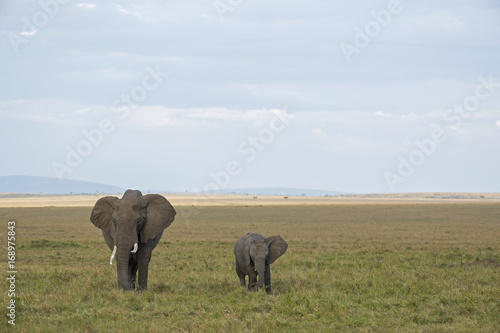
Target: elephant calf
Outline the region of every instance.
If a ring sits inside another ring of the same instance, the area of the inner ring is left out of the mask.
[[[249,276],[248,290],[252,290],[256,285],[259,289],[265,284],[266,293],[271,293],[271,277],[270,266],[275,260],[286,252],[288,245],[279,235],[272,236],[267,238],[259,234],[253,233],[247,233],[238,240],[234,247],[234,251],[236,262],[236,272],[240,280],[241,286],[246,286],[246,275]],[[256,277],[259,276],[258,283]]]
[[[148,268],[152,251],[158,243],[164,231],[174,220],[176,212],[170,203],[163,196],[156,194],[150,194],[143,196],[141,192],[136,190],[127,190],[121,199],[111,196],[103,197],[96,202],[90,217],[91,222],[102,230],[105,241],[112,252],[110,261],[111,265],[116,254],[118,288],[126,290],[135,289],[136,276],[138,275],[138,290],[147,290]]]

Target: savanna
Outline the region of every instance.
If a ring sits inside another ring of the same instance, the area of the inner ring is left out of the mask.
[[[414,201],[376,202],[363,200],[343,202],[305,202],[289,198],[286,205],[258,198],[246,202],[203,206],[172,203],[178,212],[174,222],[167,228],[151,259],[148,290],[142,293],[117,290],[116,267],[109,264],[110,252],[99,230],[89,220],[91,205],[58,207],[57,203],[43,207],[1,207],[0,215],[3,222],[2,239],[6,245],[8,221],[16,221],[16,326],[8,325],[7,300],[4,296],[2,330],[25,332],[133,332],[457,332],[500,332],[500,245],[500,203],[496,201]],[[269,296],[262,290],[251,292],[241,287],[235,269],[233,246],[237,239],[249,231],[270,235],[281,235],[288,243],[288,251],[273,264],[273,289]],[[4,282],[2,294],[7,295],[8,284]]]

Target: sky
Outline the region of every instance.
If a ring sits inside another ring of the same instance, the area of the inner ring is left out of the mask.
[[[29,175],[97,182],[126,188],[190,191],[242,188],[285,187],[359,193],[424,192],[500,192],[500,2],[491,0],[465,1],[396,0],[382,1],[281,0],[131,1],[70,2],[66,0],[10,1],[0,4],[0,176]]]

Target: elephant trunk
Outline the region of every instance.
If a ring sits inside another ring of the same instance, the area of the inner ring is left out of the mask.
[[[255,269],[257,273],[258,277],[258,281],[257,286],[259,289],[263,287],[265,279],[265,263],[263,259],[261,263],[260,261],[255,264]]]
[[[118,289],[131,290],[131,279],[129,267],[131,253],[135,254],[138,249],[138,245],[137,240],[131,237],[125,236],[121,236],[116,239],[116,243],[114,252],[116,257],[117,269]]]
[[[116,255],[117,271],[118,287],[119,289],[130,290],[131,288],[129,272],[130,250],[126,249],[121,250],[119,247]]]

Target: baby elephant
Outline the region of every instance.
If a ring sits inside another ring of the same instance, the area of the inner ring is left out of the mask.
[[[241,286],[246,286],[245,276],[248,275],[249,279],[248,289],[253,290],[256,284],[259,289],[265,284],[266,293],[271,294],[271,277],[270,266],[275,260],[286,252],[288,245],[279,235],[272,236],[267,238],[259,234],[253,233],[248,233],[240,238],[236,243],[234,247],[234,251],[236,262],[236,272],[240,280]],[[260,277],[257,284],[257,274]]]

